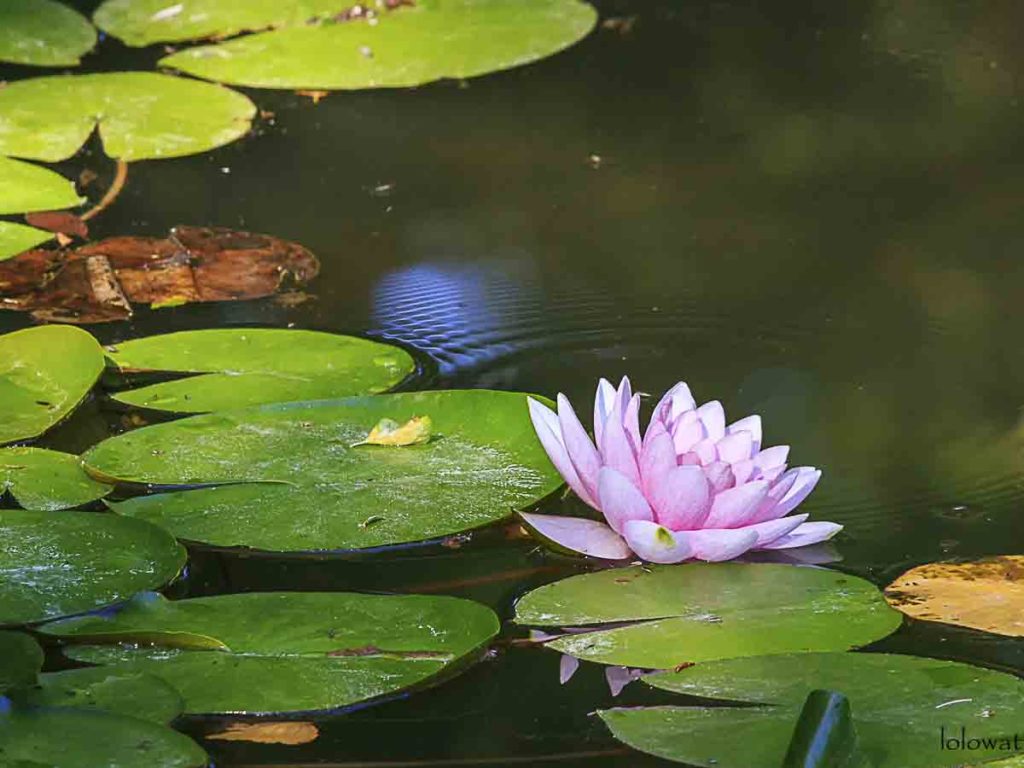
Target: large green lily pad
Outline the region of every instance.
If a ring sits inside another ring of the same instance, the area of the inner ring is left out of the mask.
[[[26,329],[0,336],[0,444],[38,436],[67,416],[86,396],[104,368],[103,351],[94,338],[83,330],[70,326],[53,325]]]
[[[0,214],[21,213],[56,210],[75,207],[84,201],[77,193],[73,183],[53,171],[25,162],[0,156]],[[0,4],[0,16],[4,13]]]
[[[105,513],[0,510],[0,625],[29,624],[93,610],[127,600],[140,591],[158,587],[173,579],[185,564],[186,552],[165,531],[142,521]]]
[[[0,90],[0,154],[57,163],[74,155],[97,127],[107,155],[127,161],[184,156],[209,150],[240,138],[249,131],[256,107],[243,95],[220,86],[156,73],[123,72],[32,78],[11,83]]]
[[[432,539],[492,523],[554,491],[561,483],[535,436],[527,411],[525,394],[475,390],[391,394],[324,402],[284,404],[204,415],[136,430],[100,443],[83,457],[88,471],[99,477],[169,486],[240,483],[145,496],[112,505],[119,513],[157,523],[182,539],[227,547],[242,546],[271,551],[355,550]],[[417,416],[430,416],[434,433],[429,443],[402,447],[368,445],[356,446],[382,418],[403,422]]]
[[[174,333],[126,341],[108,349],[109,358],[123,370],[205,374],[130,390],[115,395],[115,399],[131,405],[183,413],[197,413],[285,401],[310,400],[379,393],[394,387],[416,369],[410,354],[397,347],[355,337],[301,330],[275,329],[217,329]]]
[[[866,644],[891,634],[900,624],[902,617],[888,606],[877,588],[863,579],[828,570],[775,564],[691,564],[611,569],[571,577],[533,590],[517,602],[515,622],[536,627],[586,627],[594,631],[567,634],[546,644],[553,649],[583,659],[607,664],[651,668],[672,668],[684,663],[775,653],[843,650]]]
[[[85,617],[48,624],[42,631],[73,642],[131,643],[127,645],[70,647],[66,652],[75,659],[114,666],[121,671],[145,672],[162,677],[183,695],[188,713],[266,713],[334,709],[377,698],[426,682],[450,665],[481,649],[499,630],[498,618],[486,607],[470,601],[446,597],[284,592],[233,594],[171,602],[157,596],[144,596],[112,616]]]
[[[122,672],[108,667],[88,667],[44,674],[39,676],[37,684],[22,691],[14,697],[16,705],[28,707],[67,707],[102,711],[129,716],[161,724],[170,723],[183,712],[183,700],[176,690],[162,679],[152,675]]]
[[[360,18],[334,23],[290,27],[238,38],[224,43],[187,49],[163,58],[160,63],[202,78],[254,87],[285,88],[356,89],[415,86],[445,78],[467,78],[519,66],[550,56],[578,41],[593,29],[598,15],[591,5],[575,0],[439,0],[418,0],[384,12],[372,19]]]
[[[80,57],[92,49],[96,41],[96,31],[87,19],[68,6],[54,0],[3,0],[0,4],[0,60],[21,64],[41,66],[74,66],[79,64]]]
[[[0,695],[7,693],[11,689],[34,684],[44,661],[44,654],[42,649],[30,635],[20,632],[0,631]]]
[[[53,239],[53,233],[14,222],[0,220],[0,261],[8,259]]]
[[[61,708],[18,709],[0,714],[0,765],[16,768],[98,768],[205,768],[210,760],[201,748],[186,736],[167,727],[138,718],[87,709]]]
[[[875,768],[945,768],[1012,755],[1014,738],[1024,715],[1024,681],[1010,675],[955,662],[886,654],[823,653],[752,657],[697,665],[682,671],[643,678],[645,683],[661,689],[700,697],[761,705],[754,707],[663,706],[598,712],[616,738],[635,748],[674,761],[711,768],[773,768],[780,767],[806,696],[814,689],[840,690],[849,700],[861,750]],[[980,744],[976,750],[943,748],[943,739],[959,739],[962,732],[971,739],[995,739],[990,749]]]
[[[0,448],[0,497],[6,490],[23,508],[41,510],[54,510],[71,508],[102,498],[111,490],[111,486],[100,482],[85,473],[77,456],[40,448],[28,447]]]

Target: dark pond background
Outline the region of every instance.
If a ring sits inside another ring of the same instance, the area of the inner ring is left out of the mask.
[[[909,566],[941,558],[1024,552],[1024,421],[1024,311],[1024,52],[1019,43],[1024,7],[1017,1],[884,0],[760,2],[600,0],[602,18],[625,17],[567,52],[530,67],[462,83],[444,83],[409,91],[338,93],[317,103],[288,92],[249,91],[266,117],[251,138],[205,156],[134,165],[122,198],[94,224],[93,235],[160,234],[176,223],[246,228],[298,240],[319,254],[324,268],[306,303],[288,308],[272,300],[138,312],[135,322],[92,328],[105,341],[179,329],[248,324],[313,328],[400,340],[437,361],[430,385],[564,393],[588,406],[598,376],[630,375],[638,389],[655,394],[683,378],[701,399],[722,399],[731,417],[762,413],[768,441],[792,444],[794,462],[822,466],[825,477],[804,510],[848,526],[837,542],[844,569],[883,584]],[[564,687],[558,686],[556,653],[501,647],[495,657],[439,688],[396,702],[321,720],[322,738],[302,748],[206,743],[219,765],[424,766],[547,765],[662,766],[618,746],[588,713],[600,707],[657,700],[637,684],[613,701],[598,667],[587,665]],[[436,548],[352,561],[283,559],[194,552],[189,578],[172,591],[178,596],[269,589],[420,591],[473,597],[508,617],[518,594],[574,570],[569,563],[493,533],[456,550]],[[877,648],[967,660],[1023,672],[1024,646],[975,632],[911,623]],[[77,451],[120,427],[123,414],[95,401],[45,442]],[[150,68],[162,50],[130,51],[109,40],[87,59],[86,69]],[[62,169],[93,168],[106,184],[112,165],[94,148]],[[1,314],[0,332],[26,325],[21,315]],[[0,80],[36,74],[27,68],[0,67]],[[218,723],[192,721],[187,729],[198,736]]]

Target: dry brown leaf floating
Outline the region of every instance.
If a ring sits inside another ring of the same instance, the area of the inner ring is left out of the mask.
[[[381,419],[372,429],[366,438],[352,446],[369,445],[392,446],[399,447],[426,443],[430,441],[432,430],[432,423],[429,416],[421,416],[412,418],[403,424],[388,418]]]
[[[885,590],[886,600],[896,609],[913,618],[973,628],[1008,636],[1024,637],[1024,556],[1009,555],[968,562],[947,562],[926,564],[907,571],[891,583]]]
[[[204,738],[209,740],[228,741],[238,741],[265,744],[299,745],[309,743],[316,740],[319,735],[318,727],[312,722],[256,722],[254,723],[230,723],[224,731],[208,735]]]

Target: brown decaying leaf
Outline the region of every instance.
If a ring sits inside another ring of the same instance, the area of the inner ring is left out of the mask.
[[[1011,555],[966,562],[931,563],[914,568],[901,575],[885,589],[886,600],[896,609],[913,618],[969,627],[1003,635],[1024,637],[1024,556]]]
[[[243,723],[230,723],[224,731],[208,735],[204,738],[209,740],[228,741],[239,741],[266,744],[300,745],[309,743],[316,740],[320,732],[314,723],[306,722],[265,722]]]
[[[167,238],[117,237],[95,242],[73,250],[33,250],[0,263],[0,307],[30,312],[36,320],[78,323],[94,323],[128,319],[132,315],[131,303],[145,303],[158,307],[200,302],[243,300],[264,297],[307,283],[319,272],[319,263],[314,255],[300,245],[266,235],[216,228],[176,227]]]
[[[59,234],[70,235],[84,239],[88,239],[89,233],[87,223],[74,213],[67,211],[49,211],[45,212],[35,212],[26,214],[25,219],[28,224],[34,227]]]

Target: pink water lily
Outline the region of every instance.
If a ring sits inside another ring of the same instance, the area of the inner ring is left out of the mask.
[[[697,406],[688,386],[680,381],[657,404],[642,439],[639,424],[639,395],[633,395],[629,379],[624,377],[617,390],[604,378],[599,382],[594,409],[594,440],[588,434],[565,396],[558,394],[557,413],[530,397],[529,413],[541,443],[558,471],[581,500],[602,513],[608,525],[589,519],[524,513],[523,519],[542,536],[575,551],[613,560],[635,556],[656,563],[673,563],[691,559],[718,561],[733,559],[750,550],[795,548],[817,543],[833,537],[843,526],[827,522],[807,522],[808,514],[788,515],[811,493],[822,473],[812,466],[787,469],[788,445],[761,449],[762,431],[760,416],[749,416],[727,426],[722,406],[717,400]]]

